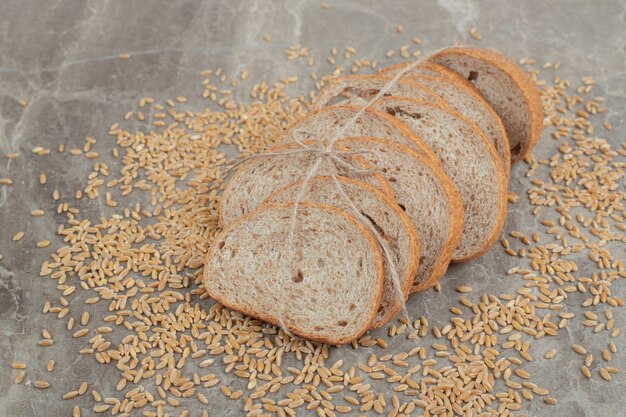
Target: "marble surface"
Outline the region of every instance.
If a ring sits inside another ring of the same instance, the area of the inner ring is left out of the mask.
[[[492,46],[515,58],[529,56],[562,64],[561,76],[573,79],[592,74],[597,81],[597,92],[607,98],[608,119],[615,128],[606,138],[616,145],[623,140],[626,99],[626,1],[560,1],[528,0],[516,2],[465,0],[380,1],[328,0],[332,7],[325,11],[317,0],[250,1],[211,0],[137,1],[4,0],[0,4],[0,177],[12,177],[14,185],[0,189],[0,290],[0,416],[70,416],[70,404],[60,399],[65,386],[84,379],[99,380],[103,392],[112,392],[116,372],[77,355],[78,346],[61,324],[40,314],[44,298],[58,296],[52,282],[38,278],[39,267],[49,251],[35,248],[36,240],[48,239],[58,243],[54,215],[33,219],[28,213],[37,207],[54,213],[55,205],[50,196],[55,187],[69,195],[80,187],[90,170],[89,161],[52,154],[44,159],[32,156],[31,147],[82,146],[85,135],[104,139],[111,122],[116,121],[143,96],[156,97],[189,96],[189,108],[203,108],[198,88],[200,70],[219,66],[232,73],[248,67],[253,77],[269,80],[291,75],[300,75],[302,93],[311,89],[307,66],[284,59],[284,50],[294,44],[307,45],[318,58],[314,67],[320,74],[329,70],[323,61],[332,47],[353,46],[361,57],[387,62],[385,52],[410,42],[412,36],[422,37],[424,53],[459,42]],[[558,337],[536,344],[538,358],[554,347],[563,352],[551,362],[538,360],[527,367],[560,402],[552,408],[536,400],[525,404],[528,415],[583,417],[613,417],[626,416],[626,378],[622,372],[609,384],[597,378],[586,382],[580,373],[580,359],[568,348],[574,339],[590,346],[607,344],[581,328],[574,328]],[[476,291],[504,292],[516,287],[505,279],[504,272],[516,262],[496,248],[472,264],[452,267],[444,281],[442,294],[432,292],[410,298],[409,309],[432,318],[433,324],[451,305],[446,297],[457,285],[470,283]],[[14,359],[29,363],[31,381],[41,374],[54,384],[46,392],[12,384]],[[510,210],[505,229],[532,232],[537,227],[524,198]],[[215,395],[211,398],[211,416],[243,415],[242,407]],[[55,334],[55,347],[45,350],[35,347],[44,325]],[[523,166],[514,167],[510,189],[524,195]],[[545,137],[535,153],[540,156],[552,155],[555,144]],[[48,377],[43,369],[48,359],[57,359],[57,369]],[[96,202],[85,202],[84,210],[95,215],[102,209]],[[334,353],[348,359],[369,353],[347,351]],[[27,234],[19,243],[11,242],[11,236],[21,229]],[[476,26],[484,39],[477,43],[468,34]],[[626,366],[626,356],[619,352],[614,359],[615,366]],[[35,180],[41,171],[46,173],[49,182],[43,187]],[[106,140],[101,140],[97,149],[108,156]],[[624,309],[616,310],[616,321],[624,323]],[[10,161],[5,154],[18,151],[22,157]],[[119,61],[119,53],[132,53],[130,61]],[[626,348],[625,331],[615,342]],[[624,295],[624,284],[616,283],[613,290]],[[263,32],[272,35],[272,43],[262,42]],[[579,311],[580,299],[570,304],[573,312]],[[404,33],[395,33],[396,24],[403,24]]]

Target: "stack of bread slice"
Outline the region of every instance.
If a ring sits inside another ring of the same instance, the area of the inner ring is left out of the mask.
[[[321,91],[308,114],[285,131],[277,146],[240,164],[226,186],[221,200],[220,223],[223,228],[210,249],[205,263],[204,284],[210,296],[230,308],[277,325],[294,334],[317,341],[334,344],[349,343],[369,329],[381,327],[398,314],[410,293],[431,289],[445,273],[450,262],[467,262],[484,254],[497,240],[505,219],[510,165],[529,154],[540,136],[543,119],[541,102],[533,81],[506,57],[492,50],[468,47],[442,49],[419,64],[401,63],[382,70],[379,74],[347,76],[334,80]]]

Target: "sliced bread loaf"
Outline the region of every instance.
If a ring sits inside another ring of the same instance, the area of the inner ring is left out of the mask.
[[[477,125],[494,146],[501,159],[508,178],[510,171],[510,148],[505,128],[499,116],[485,100],[473,84],[452,70],[437,64],[430,63],[428,72],[432,72],[436,68],[441,75],[437,76],[423,75],[421,66],[415,67],[404,76],[425,86],[445,100],[449,106]],[[383,71],[384,75],[392,76],[410,64],[399,66],[393,70]]]
[[[304,151],[298,143],[278,145],[269,149],[265,156],[261,154],[251,158],[240,165],[225,187],[220,203],[220,223],[222,227],[229,224],[237,217],[253,210],[259,205],[275,190],[297,180],[304,178],[317,159],[318,153]],[[345,167],[338,167],[337,174],[353,177],[362,177],[363,181],[370,183],[387,195],[394,193],[385,179],[380,174],[368,175],[361,175],[351,169],[348,173]],[[365,169],[372,168],[361,155],[344,155],[343,157],[350,165]],[[316,175],[332,175],[334,167],[327,158],[321,158]],[[309,141],[306,146],[319,147],[319,143]]]
[[[376,166],[378,170],[388,181],[392,188],[397,202],[410,218],[420,237],[420,260],[417,274],[413,282],[412,291],[419,291],[431,287],[445,273],[453,252],[459,241],[462,229],[463,213],[460,198],[451,181],[438,164],[423,157],[409,148],[387,140],[368,138],[346,138],[335,142],[336,147],[352,150],[365,151],[362,155],[367,161]]]
[[[332,81],[323,89],[315,100],[311,108],[313,110],[317,110],[326,106],[341,104],[354,104],[362,106],[372,99],[384,88],[392,81],[390,77],[375,75],[351,75],[338,78]],[[385,96],[401,96],[419,99],[443,105],[446,104],[442,99],[424,86],[409,80],[400,80],[385,92]]]
[[[379,306],[383,287],[383,260],[376,241],[367,228],[345,212],[333,206],[313,203],[302,203],[298,210],[292,251],[288,247],[290,221],[293,205],[264,206],[239,218],[217,236],[207,255],[204,272],[204,285],[210,296],[220,303],[240,312],[276,325],[284,325],[290,332],[314,341],[333,344],[348,343],[361,335],[369,328]]]
[[[342,136],[349,137],[359,137],[363,136],[390,140],[413,149],[423,156],[436,161],[436,157],[427,144],[423,141],[408,127],[389,114],[368,108],[351,124],[346,128],[347,124],[353,120],[361,108],[357,106],[350,106],[338,105],[336,106],[328,106],[308,114],[293,125],[283,135],[280,142],[287,143],[309,140],[329,140],[343,128]]]
[[[499,115],[507,131],[511,152],[511,157],[514,162],[528,155],[538,140],[543,126],[543,110],[541,100],[535,84],[524,71],[503,55],[493,50],[473,47],[456,47],[445,49],[434,54],[429,60],[447,67],[457,72],[474,84],[486,100]]]
[[[375,328],[381,327],[394,317],[401,308],[401,302],[407,298],[418,268],[419,256],[419,242],[416,230],[407,214],[401,210],[395,201],[367,183],[345,177],[337,176],[339,186],[332,177],[318,176],[310,181],[302,201],[309,201],[332,205],[341,209],[361,221],[384,242],[388,250],[392,265],[384,255],[385,277],[381,302],[371,326]],[[277,190],[266,199],[264,204],[276,204],[293,202],[300,191],[301,180]],[[344,194],[349,198],[350,202],[344,198]],[[359,212],[354,212],[355,207]]]
[[[497,238],[505,220],[507,201],[507,178],[500,160],[493,146],[478,127],[458,113],[453,110],[422,101],[397,97],[386,97],[374,103],[373,108],[390,113],[409,126],[430,146],[459,192],[464,208],[464,223],[462,237],[453,254],[453,260],[457,262],[469,261],[481,255],[489,249]]]

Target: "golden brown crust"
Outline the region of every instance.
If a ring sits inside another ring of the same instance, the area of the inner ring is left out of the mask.
[[[416,230],[407,214],[401,210],[396,201],[369,184],[350,178],[337,175],[337,179],[341,182],[357,186],[366,189],[387,205],[401,220],[409,238],[409,245],[411,249],[409,258],[410,263],[407,269],[407,273],[401,284],[401,290],[405,300],[408,296],[415,276],[418,270],[420,251],[419,238]],[[401,305],[398,303],[391,308],[386,315],[379,320],[375,317],[371,325],[371,329],[379,328],[389,322],[401,309]],[[289,188],[301,183],[301,180],[282,187],[273,192],[261,205],[268,204],[278,194]],[[327,176],[317,176],[314,180],[329,180],[333,177]]]
[[[404,62],[400,62],[379,70],[378,74],[383,75],[387,75],[388,73],[395,72],[401,70],[412,63],[412,61],[406,61]],[[418,66],[432,71],[438,74],[432,76],[436,76],[445,77],[444,73],[440,69],[440,65],[432,62],[426,61],[421,61]]]
[[[381,68],[378,72],[378,74],[382,75],[386,75],[391,72],[395,72],[401,70],[411,63],[409,62],[411,61],[408,61],[404,62],[400,62],[396,63],[384,68]]]
[[[452,255],[460,240],[463,224],[463,209],[459,195],[451,180],[443,170],[440,164],[434,162],[420,155],[415,151],[407,147],[388,140],[384,140],[372,138],[361,137],[359,138],[348,138],[338,141],[338,146],[343,142],[353,140],[383,143],[390,147],[394,147],[403,153],[410,155],[432,171],[442,185],[450,208],[450,216],[448,236],[436,261],[435,266],[429,277],[417,282],[413,282],[411,292],[415,292],[414,288],[424,282],[429,282],[434,281],[432,285],[444,274],[452,258]]]
[[[506,155],[503,164],[507,178],[510,178],[511,157],[509,140],[503,123],[500,117],[484,98],[477,88],[469,81],[456,72],[448,68],[438,64],[428,62],[430,68],[439,71],[447,80],[463,87],[470,94],[483,105],[485,109],[489,112],[493,120],[497,122],[499,134],[503,141],[504,151]]]
[[[331,98],[337,94],[337,89],[342,85],[348,88],[351,84],[350,80],[390,80],[391,78],[385,75],[374,75],[349,75],[335,79],[328,84],[320,93],[315,100],[311,107],[311,110],[319,110],[327,105],[321,103],[328,103]],[[442,105],[445,105],[445,101],[437,95],[424,86],[409,80],[399,80],[397,84],[404,84],[408,87],[421,91],[430,97],[435,102]]]
[[[507,189],[508,187],[508,177],[505,172],[500,158],[496,152],[494,146],[486,137],[480,128],[461,114],[452,110],[446,109],[456,117],[462,120],[466,123],[480,136],[482,140],[488,147],[490,156],[496,164],[498,184],[500,198],[496,222],[495,222],[490,234],[481,248],[472,255],[465,257],[452,259],[452,263],[464,263],[475,259],[481,256],[491,248],[498,238],[504,224],[506,217],[508,205]]]
[[[441,69],[442,66],[433,62],[431,62],[424,60],[426,61],[421,62],[420,65],[421,67],[426,68],[432,71],[436,71],[440,73],[442,76],[446,76],[447,74],[443,71]]]
[[[457,74],[458,78],[445,78],[446,82],[453,83],[462,88],[470,94],[483,105],[485,109],[489,112],[493,119],[497,121],[499,133],[499,135],[502,139],[502,144],[504,153],[503,157],[499,157],[503,165],[503,166],[507,180],[510,175],[511,158],[510,147],[507,134],[503,124],[500,118],[490,105],[486,101],[474,86],[468,81],[464,79]],[[422,76],[414,79],[417,80],[427,78],[434,78],[430,77]],[[484,133],[480,127],[474,123],[475,126],[484,134]],[[458,110],[450,109],[461,114]]]
[[[411,293],[420,292],[424,291],[434,286],[445,274],[449,265],[452,261],[452,256],[461,239],[464,221],[464,211],[459,193],[453,184],[449,179],[450,191],[455,196],[449,200],[452,201],[451,208],[451,213],[456,213],[451,218],[450,226],[451,234],[447,244],[444,248],[445,255],[441,258],[447,259],[447,262],[440,263],[433,271],[430,277],[426,280],[414,284],[411,289]]]
[[[486,137],[480,128],[466,118],[461,114],[452,110],[448,107],[440,106],[430,103],[424,101],[407,98],[402,98],[402,100],[410,101],[433,107],[445,112],[467,124],[477,135],[485,145],[489,153],[489,155],[496,165],[500,198],[500,204],[498,209],[496,222],[483,246],[470,256],[459,258],[453,258],[452,261],[457,263],[469,261],[475,259],[485,253],[495,242],[498,237],[505,220],[507,208],[507,178],[500,158],[496,152],[494,146]],[[378,101],[383,104],[387,100],[394,100],[398,98],[383,98]]]
[[[336,345],[348,343],[358,338],[369,329],[370,325],[376,314],[382,295],[384,273],[383,258],[377,243],[375,239],[367,228],[347,213],[342,210],[331,205],[308,202],[301,202],[300,207],[314,207],[333,212],[341,216],[348,221],[356,226],[367,240],[372,248],[372,252],[376,262],[375,298],[363,327],[355,332],[354,336],[347,336],[342,338],[334,339],[326,337],[320,337],[300,331],[296,328],[289,326],[289,331],[304,338],[322,343],[332,344]],[[255,312],[250,310],[247,306],[241,305],[229,305],[220,297],[211,293],[210,287],[207,283],[209,279],[208,275],[208,268],[205,267],[203,274],[203,279],[207,293],[217,302],[241,313],[261,320],[267,322],[276,326],[280,326],[279,320],[270,316],[264,312]],[[239,217],[230,224],[215,237],[214,242],[218,241],[221,236],[227,233],[239,224],[244,222],[261,210],[268,210],[292,207],[292,203],[288,204],[272,205],[262,206]],[[208,262],[217,245],[212,245],[210,248],[206,258]]]
[[[500,53],[490,49],[479,49],[478,54],[482,55],[484,59],[495,64],[510,75],[514,81],[520,88],[530,108],[531,120],[531,140],[526,150],[521,152],[521,158],[529,156],[535,146],[540,138],[543,126],[543,107],[538,90],[533,80],[529,77],[527,73],[507,57]]]
[[[452,47],[436,53],[428,59],[438,56],[453,55],[465,55],[482,60],[499,69],[508,75],[522,94],[529,110],[530,120],[530,135],[522,145],[519,153],[512,156],[512,161],[515,162],[529,155],[540,137],[543,125],[543,108],[538,90],[530,77],[518,66],[508,58],[500,53],[490,49],[467,47]]]
[[[223,218],[223,212],[224,198],[230,191],[235,179],[239,177],[243,171],[243,167],[253,162],[251,159],[242,163],[237,169],[235,173],[228,182],[224,188],[218,207],[219,216],[218,223],[219,227],[225,227],[226,225]],[[379,174],[373,174],[372,176],[376,179],[381,191],[388,196],[393,196],[393,190],[385,179]],[[296,143],[288,143],[276,145],[266,150],[266,152],[278,152],[295,149],[300,146]],[[354,158],[365,170],[372,167],[367,163],[363,157],[355,154]],[[305,141],[304,145],[314,145],[315,141]]]
[[[469,81],[456,72],[442,65],[432,62],[426,61],[419,64],[419,66],[439,73],[439,76],[414,75],[407,73],[404,77],[414,80],[419,83],[419,79],[438,79],[453,83],[466,91],[474,97],[474,99],[481,103],[491,116],[493,120],[497,122],[499,134],[503,142],[503,151],[505,152],[503,164],[507,178],[510,178],[511,155],[510,150],[510,146],[505,128],[500,117],[487,102],[475,86]],[[386,70],[381,71],[382,75],[383,73],[399,70],[409,65],[409,62],[405,62],[388,67]]]

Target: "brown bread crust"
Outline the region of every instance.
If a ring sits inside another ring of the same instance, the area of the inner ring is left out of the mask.
[[[481,103],[490,115],[492,119],[497,122],[499,135],[502,138],[503,164],[508,179],[510,175],[511,158],[510,147],[506,130],[501,119],[474,85],[469,81],[456,72],[442,65],[433,62],[425,61],[418,66],[434,72],[438,72],[439,76],[413,75],[409,72],[404,77],[411,79],[419,83],[421,79],[442,79],[464,89],[467,93],[472,95],[475,100]],[[409,62],[402,62],[380,71],[381,74],[385,75],[402,69],[409,65]]]
[[[452,262],[460,263],[470,261],[479,257],[492,247],[497,239],[504,223],[506,217],[507,207],[507,184],[508,180],[506,175],[500,158],[496,153],[494,146],[485,136],[481,129],[472,122],[459,113],[452,110],[448,107],[439,106],[434,104],[408,98],[403,98],[390,97],[379,99],[377,103],[378,106],[384,106],[386,101],[390,101],[398,99],[419,103],[439,109],[448,113],[467,124],[481,139],[488,150],[490,158],[495,162],[497,173],[497,181],[499,186],[500,198],[496,221],[492,229],[483,246],[470,256],[459,258],[453,258]]]
[[[452,258],[452,255],[460,240],[463,227],[463,209],[460,197],[455,187],[440,165],[423,157],[413,150],[407,147],[391,141],[363,137],[359,138],[348,138],[337,141],[337,147],[351,140],[366,141],[381,143],[385,143],[386,146],[395,148],[406,154],[408,154],[430,169],[435,175],[444,188],[445,194],[447,196],[450,209],[450,226],[447,239],[438,257],[438,261],[430,276],[420,281],[414,281],[410,292],[416,292],[428,288],[436,283],[445,273]],[[429,282],[428,287],[425,282]]]
[[[359,229],[367,240],[372,249],[372,252],[376,260],[376,269],[377,273],[375,285],[376,294],[374,300],[370,308],[367,320],[364,320],[365,325],[349,337],[337,338],[318,336],[305,332],[301,332],[296,328],[289,328],[289,331],[304,338],[322,343],[337,345],[348,343],[356,339],[366,332],[370,327],[370,325],[376,314],[382,295],[384,272],[383,258],[377,243],[375,239],[366,227],[354,218],[342,210],[330,205],[307,202],[301,202],[300,207],[315,207],[332,212],[341,216],[354,225]],[[203,279],[206,290],[213,299],[219,303],[239,312],[277,326],[280,326],[279,319],[270,316],[262,311],[252,311],[247,305],[237,305],[228,303],[220,297],[211,293],[210,286],[207,284],[210,278],[208,275],[209,269],[205,267],[203,274]],[[293,204],[285,204],[281,205],[273,205],[261,206],[254,210],[239,217],[218,234],[212,242],[218,242],[222,236],[230,232],[233,228],[249,219],[255,215],[257,211],[291,207]],[[208,264],[214,250],[218,250],[216,245],[211,245],[206,258]]]
[[[529,155],[540,138],[543,125],[543,108],[539,93],[532,79],[518,66],[508,58],[495,50],[482,48],[468,47],[452,47],[440,51],[429,57],[429,61],[441,56],[450,55],[465,55],[482,60],[497,68],[507,74],[520,91],[529,110],[530,118],[530,134],[522,145],[518,154],[512,155],[512,162],[515,162]]]
[[[350,178],[337,175],[337,179],[341,182],[362,188],[373,194],[380,200],[386,204],[396,215],[400,219],[409,238],[410,244],[410,253],[409,257],[410,263],[406,274],[401,283],[401,290],[405,300],[408,296],[418,269],[420,253],[419,238],[416,230],[407,214],[401,210],[396,201],[369,184]],[[398,302],[393,308],[389,309],[385,315],[379,319],[377,315],[372,322],[371,329],[380,328],[391,320],[401,310],[401,306]],[[278,189],[267,198],[263,204],[269,204],[279,194],[285,190],[298,185],[303,181],[298,181],[287,185]],[[326,176],[320,176],[313,179],[318,181],[322,180],[332,180],[332,177]]]
[[[234,180],[243,175],[245,165],[255,162],[252,159],[241,164],[233,176],[228,182],[225,187],[219,205],[219,227],[225,227],[226,225],[223,216],[224,196],[231,192],[232,187],[235,182]],[[373,174],[372,177],[374,177],[380,190],[386,195],[393,196],[393,191],[386,180],[379,174]],[[268,149],[266,152],[278,152],[297,149],[301,146],[293,142],[274,146]],[[363,168],[368,169],[370,166],[361,155],[354,155],[355,161]],[[306,141],[305,145],[314,145],[315,141]]]

